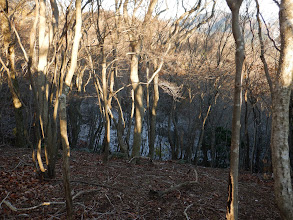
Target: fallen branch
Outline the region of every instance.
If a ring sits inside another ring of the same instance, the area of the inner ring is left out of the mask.
[[[10,192],[9,192],[1,202],[0,205],[1,208],[2,203],[5,201],[8,196],[9,196]]]
[[[102,190],[100,188],[98,189],[87,190],[81,191],[79,192],[72,197],[73,200],[82,195],[83,194],[90,193]]]
[[[2,203],[4,204],[13,211],[17,212],[18,211],[27,211],[39,208],[39,207],[53,205],[64,205],[67,203],[63,202],[44,202],[38,205],[26,208],[18,208],[13,205],[7,200],[5,200],[8,196],[9,194],[2,200],[1,205]],[[96,191],[100,191],[100,189],[94,189],[90,190],[87,190],[78,192],[77,194],[72,197],[73,200],[82,195],[82,194],[95,192]]]
[[[199,183],[196,181],[189,181],[182,183],[171,187],[165,190],[166,191],[161,191],[151,190],[149,191],[149,195],[157,197],[161,197],[166,194],[173,191],[177,190],[186,186],[193,185]]]
[[[63,205],[66,203],[64,202],[44,202],[38,205],[32,207],[24,208],[18,208],[14,206],[7,200],[8,201],[3,201],[4,204],[13,211],[27,211],[32,210],[38,208],[42,206],[57,205]]]
[[[119,189],[114,187],[101,184],[89,182],[84,181],[80,180],[70,180],[71,183],[79,183],[89,185],[100,187],[105,188],[117,190],[119,190]],[[46,178],[43,180],[50,181],[58,181],[62,182],[64,180],[60,179],[50,179]]]
[[[186,217],[187,220],[191,220],[190,219],[188,216],[187,211],[193,204],[188,205],[185,209],[184,212],[183,212]]]
[[[151,164],[153,164],[153,160],[150,158],[148,157],[136,156],[132,158],[127,162],[129,163],[133,163],[137,164],[140,163],[141,160],[146,160]]]

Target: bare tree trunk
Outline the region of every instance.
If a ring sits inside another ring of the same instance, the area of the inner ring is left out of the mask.
[[[244,168],[245,170],[249,170],[249,164],[250,148],[250,144],[248,128],[248,102],[247,95],[248,91],[246,87],[245,96],[245,113],[244,126],[245,134],[245,153],[244,164]]]
[[[290,88],[285,86],[283,88],[279,88],[278,90],[274,92],[273,98],[272,113],[272,124],[271,139],[272,159],[273,169],[275,184],[275,195],[278,206],[281,212],[283,219],[293,219],[293,201],[292,186],[290,170],[289,148],[288,143],[289,122],[288,117],[288,106],[290,94]]]
[[[143,90],[141,85],[140,84],[138,73],[138,61],[139,63],[138,53],[140,45],[138,42],[132,42],[131,46],[132,50],[131,61],[131,70],[130,77],[134,93],[135,113],[135,123],[134,130],[133,145],[131,157],[135,157],[139,156],[140,152],[141,142],[141,137],[143,118],[144,113],[143,104]]]
[[[63,154],[63,175],[66,203],[67,215],[67,219],[73,219],[73,210],[71,190],[70,183],[70,164],[69,166],[70,148],[68,138],[67,128],[66,105],[66,98],[69,91],[73,76],[76,68],[79,44],[81,36],[81,27],[82,23],[81,6],[81,0],[76,0],[76,18],[75,33],[71,56],[71,62],[70,67],[67,74],[65,78],[65,84],[63,87],[61,84],[62,94],[59,98],[60,106],[60,131],[62,140]],[[63,79],[61,83],[63,85]]]
[[[174,134],[172,134],[171,129],[171,127],[173,119],[174,115],[173,117],[174,111],[174,106],[173,102],[175,101],[171,100],[173,101],[172,104],[171,109],[168,120],[168,140],[171,147],[171,154],[172,160],[176,160],[177,158],[176,149],[176,145],[174,141]],[[174,132],[175,134],[175,131]]]
[[[258,1],[256,0],[257,6],[257,16],[259,27],[259,37],[261,45],[261,56],[264,66],[266,75],[270,88],[272,96],[272,118],[271,141],[272,161],[274,177],[275,182],[274,187],[275,195],[277,204],[283,219],[288,220],[293,219],[293,197],[289,153],[288,137],[289,135],[289,109],[292,81],[293,68],[292,64],[293,56],[292,52],[293,50],[293,0],[282,0],[279,6],[279,18],[281,42],[281,47],[278,70],[277,74],[277,78],[273,86],[269,73],[264,56],[264,45],[261,32],[261,25],[259,17],[259,8]]]
[[[57,150],[57,136],[58,130],[57,125],[58,127],[58,122],[57,115],[59,106],[59,102],[58,98],[57,98],[54,104],[54,108],[52,105],[52,100],[50,100],[50,103],[52,111],[51,112],[48,116],[48,153],[49,151],[48,160],[49,161],[48,168],[48,174],[49,178],[54,178],[55,176],[55,169]],[[59,11],[58,6],[56,0],[50,0],[51,10],[52,8],[53,20],[53,33],[52,35],[56,34],[58,32],[59,18]],[[56,63],[55,67],[55,71],[57,74],[57,69],[58,67]],[[51,41],[53,40],[54,36],[52,36],[51,37]],[[57,90],[56,94],[58,95],[59,91]],[[57,60],[54,61],[57,62]]]
[[[293,56],[292,52],[293,50],[293,23],[292,25],[293,17],[293,0],[282,0],[280,7],[279,17],[281,36],[281,49],[278,73],[280,78],[275,86],[273,95],[272,96],[272,123],[271,138],[272,160],[275,184],[274,187],[277,204],[281,212],[282,218],[288,220],[293,219],[293,200],[292,185],[290,171],[289,146],[288,145],[289,123],[289,108],[292,80],[293,68],[292,64]]]
[[[245,58],[244,41],[240,28],[239,21],[239,10],[243,0],[226,0],[227,3],[232,13],[232,30],[235,41],[236,47],[235,61],[236,65],[235,79],[234,102],[233,110],[232,127],[231,147],[230,158],[230,169],[228,187],[227,214],[226,215],[227,219],[230,220],[238,219],[238,180],[239,158],[239,153],[240,131],[241,126],[240,121],[241,115],[242,93],[242,71],[243,63]]]
[[[150,158],[153,159],[154,157],[154,153],[156,134],[156,123],[157,109],[159,98],[159,87],[158,89],[159,74],[158,74],[154,77],[153,86],[153,100],[150,117],[150,131],[149,148],[150,152],[149,153]]]
[[[106,58],[104,54],[104,48],[101,49],[102,57],[102,82],[103,98],[103,102],[105,121],[104,120],[105,131],[105,135],[103,144],[104,149],[104,153],[103,160],[104,163],[108,161],[109,152],[110,146],[110,118],[108,112],[108,96],[107,75]]]
[[[289,153],[290,161],[291,169],[292,172],[293,163],[293,94],[291,89],[290,101],[289,108],[289,149],[290,155]],[[291,172],[291,175],[293,175],[293,173]]]
[[[132,152],[131,156],[134,157],[139,156],[140,152],[141,142],[141,138],[143,119],[144,112],[143,101],[143,90],[139,80],[138,71],[139,55],[141,51],[142,39],[137,32],[132,32],[128,35],[130,36],[131,58],[131,63],[130,78],[132,86],[134,92],[135,112],[135,122],[133,144]],[[141,25],[142,30],[140,31],[145,31],[146,27],[151,20],[153,12],[158,0],[150,0],[147,12]],[[127,23],[131,23],[127,8],[128,8],[129,1],[127,0],[123,4],[123,16]],[[136,2],[135,3],[134,7],[137,7]]]
[[[39,167],[41,172],[45,173],[45,169],[41,158],[41,146],[42,138],[40,133],[41,127],[40,129],[41,121],[41,115],[39,106],[38,93],[37,87],[34,81],[31,69],[32,69],[33,63],[33,59],[35,44],[37,27],[39,15],[39,5],[38,0],[35,0],[36,6],[35,20],[30,34],[30,48],[28,62],[28,70],[30,81],[34,96],[34,100],[36,111],[36,122],[35,131],[37,146],[37,159]],[[34,149],[33,151],[33,161],[34,159]]]
[[[18,81],[16,77],[15,64],[15,40],[12,33],[11,28],[10,22],[8,16],[8,1],[4,0],[0,0],[0,16],[1,28],[3,36],[4,46],[5,51],[8,62],[8,68],[7,72],[8,78],[8,84],[12,97],[15,115],[16,127],[16,145],[19,147],[26,147],[26,132],[24,128],[23,111],[23,106],[20,100],[20,96],[19,87]]]
[[[206,121],[209,115],[211,108],[211,104],[210,104],[206,113],[206,115],[203,120],[201,129],[200,136],[196,150],[195,154],[194,163],[196,167],[197,165],[200,154],[201,149],[202,147],[204,135]]]
[[[59,97],[60,107],[60,126],[61,138],[63,149],[63,182],[65,193],[66,202],[67,216],[68,219],[73,219],[73,207],[71,191],[70,180],[70,164],[69,160],[70,154],[70,149],[67,132],[67,126],[66,105],[66,96],[67,95],[63,94]]]
[[[117,137],[121,152],[127,154],[127,158],[128,156],[128,152],[126,144],[124,143],[123,136],[124,131],[123,120],[123,114],[122,109],[123,108],[119,107],[118,116],[118,122],[116,123],[114,119],[117,131]],[[118,88],[118,82],[117,78],[118,74],[118,68],[116,62],[113,65],[114,67],[112,75],[113,75],[113,79],[115,87]],[[121,96],[119,92],[115,95],[117,96],[117,101],[119,106],[121,106]],[[115,45],[115,47],[113,50],[114,61],[117,57],[117,45]]]
[[[39,40],[38,38],[39,48],[38,72],[37,83],[38,95],[39,105],[41,116],[41,129],[43,138],[45,138],[47,125],[48,123],[48,97],[49,99],[48,83],[46,77],[47,56],[49,47],[49,37],[47,32],[46,34],[46,0],[41,0],[40,2],[39,13]],[[47,143],[44,144],[47,145]]]
[[[213,167],[213,169],[216,165],[216,126],[214,123],[211,128],[211,167]]]

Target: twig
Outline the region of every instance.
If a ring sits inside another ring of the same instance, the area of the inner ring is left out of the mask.
[[[185,215],[187,220],[191,220],[190,219],[188,216],[187,211],[193,204],[191,204],[187,206],[184,211],[184,215]]]
[[[106,193],[105,195],[110,204],[115,208],[111,201],[107,195]]]
[[[84,184],[91,185],[99,187],[107,188],[110,189],[119,190],[119,189],[114,187],[101,184],[88,182],[79,180],[70,180],[71,183],[79,183]],[[45,178],[44,180],[49,181],[53,181],[51,180],[56,181],[64,181],[60,179],[49,179]]]
[[[32,166],[32,165],[27,163],[20,159],[19,163],[12,169],[6,172],[10,172],[13,171],[19,167],[20,166],[22,165],[25,166],[23,165],[28,166]]]
[[[148,157],[136,156],[134,157],[128,161],[128,163],[132,163],[132,162],[136,163],[138,161],[136,160],[144,159],[142,160],[147,160],[151,163],[153,163],[152,159]]]
[[[8,200],[6,201],[4,200],[8,197],[9,193],[2,201],[0,205],[0,207],[3,202],[8,208],[9,208],[13,211],[27,211],[35,209],[43,206],[56,205],[64,205],[67,203],[63,202],[44,202],[38,205],[26,208],[18,208],[11,204]],[[77,194],[72,197],[73,200],[82,195],[82,194],[89,193],[97,191],[100,191],[100,189],[93,189],[91,190],[87,190],[78,192]]]
[[[1,201],[0,206],[1,208],[2,203],[5,201],[8,196],[9,196],[10,192],[9,191],[5,198]]]
[[[98,189],[87,190],[81,191],[79,192],[72,197],[73,200],[82,195],[82,194],[94,192],[102,190],[100,188]]]
[[[44,202],[38,205],[32,207],[24,208],[18,208],[14,206],[7,200],[8,201],[3,201],[3,203],[13,211],[27,211],[32,210],[38,208],[42,206],[57,205],[63,205],[66,203],[64,202]]]
[[[277,45],[274,39],[270,36],[270,32],[268,27],[262,14],[260,13],[259,13],[263,21],[263,22],[265,25],[267,32],[267,34],[268,38],[272,41],[275,48],[276,49],[280,52],[281,50]]]

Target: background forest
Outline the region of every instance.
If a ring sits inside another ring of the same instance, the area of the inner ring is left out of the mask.
[[[128,159],[130,163],[139,164],[143,160],[178,160],[183,164],[216,168],[235,167],[253,173],[265,173],[266,180],[271,178],[273,153],[271,149],[272,117],[272,103],[282,71],[280,57],[285,50],[282,42],[282,29],[279,25],[278,11],[281,4],[286,4],[293,8],[292,1],[273,2],[275,9],[268,17],[267,2],[253,0],[229,1],[165,1],[161,0],[69,1],[44,0],[28,1],[14,0],[10,1],[0,0],[0,19],[1,23],[0,42],[1,51],[0,56],[0,145],[31,149],[34,170],[43,180],[56,178],[56,168],[62,150],[64,185],[68,218],[72,218],[72,199],[70,183],[70,150],[101,154],[104,164],[114,158]],[[237,131],[234,125],[237,85],[240,89],[239,98],[239,129],[237,165],[232,162],[233,136]],[[289,91],[287,95],[289,101],[287,122],[289,130],[285,136],[289,153],[293,153],[293,99]],[[235,12],[239,20],[237,24],[242,40],[239,48],[240,38],[235,38]],[[242,64],[237,64],[240,49],[246,52]],[[291,219],[281,209],[282,204],[277,202],[283,219]],[[227,218],[237,219],[237,214],[227,214]],[[237,84],[237,70],[241,79]],[[289,162],[293,167],[293,156]]]

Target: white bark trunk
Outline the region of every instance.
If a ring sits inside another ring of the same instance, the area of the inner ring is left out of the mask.
[[[275,184],[274,186],[276,201],[281,213],[282,218],[286,220],[293,220],[293,200],[292,185],[290,171],[289,148],[288,142],[289,130],[289,108],[293,71],[293,0],[282,0],[281,2],[279,15],[281,38],[281,49],[278,73],[279,78],[277,79],[272,96],[272,121],[271,140],[272,160]]]

